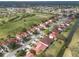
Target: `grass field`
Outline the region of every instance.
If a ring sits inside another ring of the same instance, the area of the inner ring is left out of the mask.
[[[51,46],[46,50],[44,54],[46,55],[44,56],[52,57],[56,57],[59,52],[61,48],[64,43],[64,41],[59,39],[58,40],[51,44]]]
[[[78,43],[79,39],[78,41],[79,37],[78,39],[79,32],[79,28],[75,33],[72,39],[72,40],[69,45],[67,49],[66,47],[65,53],[64,51],[63,57],[71,57],[77,55],[79,56],[78,52],[79,50],[77,47],[78,47]],[[61,33],[66,37],[67,37],[68,33],[69,35],[70,30],[66,31],[68,32]],[[76,20],[75,21],[70,24],[74,24]],[[76,52],[75,50],[76,48]],[[72,26],[71,25],[71,27],[72,27]]]
[[[45,14],[44,15],[42,14],[42,16],[40,16],[40,14],[39,15],[38,14],[34,16],[31,16],[31,17],[27,17],[20,20],[20,21],[17,21],[17,22],[13,21],[12,22],[8,22],[0,26],[0,38],[6,38],[6,37],[8,34],[14,34],[18,32],[22,31],[23,28],[26,28],[27,29],[30,28],[33,24],[38,24],[41,23],[43,20],[45,20],[51,17],[51,15],[47,15]],[[40,17],[39,17],[40,16]]]
[[[77,57],[79,57],[79,28],[78,28],[74,35],[70,44],[69,45],[68,49],[66,49],[64,55],[62,56],[68,56],[66,57],[71,56],[69,55],[70,53],[71,55],[72,56]],[[68,50],[72,51],[70,52],[66,51]],[[68,52],[68,53],[67,54],[67,52]]]
[[[73,56],[72,53],[71,48],[67,47],[69,48],[66,48],[65,53],[64,51],[63,57],[72,57]],[[70,32],[70,30],[72,27],[73,26],[69,27],[70,28],[66,31],[62,32],[62,36],[63,34],[66,38]],[[73,25],[76,21],[75,19],[72,23],[71,21],[71,25]],[[72,40],[73,42],[73,39]],[[74,40],[74,42],[75,42],[75,41]]]

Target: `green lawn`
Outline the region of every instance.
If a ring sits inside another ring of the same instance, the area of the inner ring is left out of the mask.
[[[9,34],[16,34],[14,33],[22,31],[23,27],[24,28],[28,29],[29,28],[34,24],[38,24],[42,22],[42,21],[47,19],[51,16],[47,15],[42,15],[40,18],[38,14],[38,16],[36,15],[37,16],[28,17],[24,18],[19,21],[14,22],[16,21],[8,22],[0,26],[0,38],[7,38],[5,37]]]
[[[53,57],[57,56],[57,55],[59,52],[61,48],[64,43],[64,41],[59,39],[58,40],[51,44],[51,45],[47,50],[46,52],[45,50],[45,55],[50,57],[53,56],[51,57],[55,56]]]

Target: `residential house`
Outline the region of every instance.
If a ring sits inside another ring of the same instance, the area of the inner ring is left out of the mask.
[[[36,53],[34,50],[30,50],[29,52],[28,50],[25,57],[34,57]]]
[[[8,43],[16,42],[17,44],[18,40],[15,38],[10,38],[8,41]]]
[[[37,27],[34,27],[35,30],[39,31],[41,30]]]
[[[52,19],[51,19],[47,21],[50,23],[52,23]]]
[[[44,24],[40,24],[39,27],[41,29],[46,29],[46,26]]]
[[[53,40],[49,39],[48,35],[47,37],[45,37],[39,41],[37,42],[36,47],[35,47],[32,49],[36,51],[36,55],[37,54],[45,50],[50,44]]]
[[[19,41],[20,40],[24,37],[27,37],[29,35],[25,32],[21,32],[17,34],[16,33],[16,37]]]
[[[2,42],[0,42],[0,46],[2,46]]]
[[[53,32],[49,34],[49,38],[51,39],[55,39],[57,37],[58,33],[57,31],[53,31]]]
[[[71,25],[70,22],[66,22],[64,23],[66,27],[70,26]]]
[[[27,33],[30,35],[34,34],[29,30],[27,30]]]

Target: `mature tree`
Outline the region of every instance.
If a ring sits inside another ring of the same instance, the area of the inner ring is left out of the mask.
[[[47,35],[48,34],[50,33],[49,29],[45,29],[44,31]]]
[[[66,39],[64,38],[66,37],[61,34],[57,35],[57,38],[62,40]]]
[[[26,50],[20,50],[18,51],[17,51],[16,55],[17,57],[21,57],[26,55]]]
[[[36,31],[33,32],[33,34],[37,34],[36,35],[40,33],[36,30]]]
[[[3,57],[4,54],[2,53],[0,53],[0,57]]]
[[[20,48],[20,45],[14,42],[13,42],[9,44],[8,47],[13,50],[18,48],[19,46]]]

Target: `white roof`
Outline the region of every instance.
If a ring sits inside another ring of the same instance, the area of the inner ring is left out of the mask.
[[[35,40],[34,42],[33,40],[32,43],[36,44]]]
[[[39,39],[34,39],[37,40]]]
[[[48,24],[48,22],[45,22],[45,24]]]
[[[53,39],[54,38],[51,33],[49,36],[50,39]]]
[[[61,31],[63,29],[59,28],[57,29]]]
[[[52,20],[49,20],[49,22],[52,22]]]
[[[71,25],[67,23],[66,25],[68,26]]]
[[[26,49],[27,53],[29,50],[30,49]]]
[[[29,45],[25,46],[30,49],[33,48]]]
[[[40,24],[40,26],[44,26],[44,24]]]

